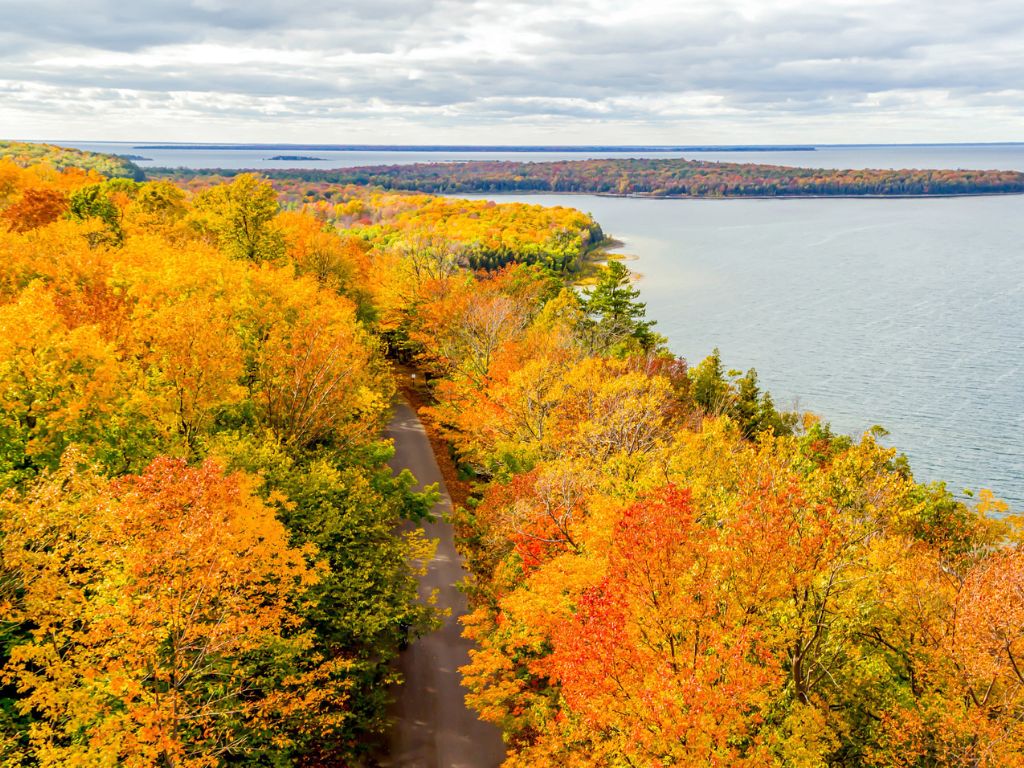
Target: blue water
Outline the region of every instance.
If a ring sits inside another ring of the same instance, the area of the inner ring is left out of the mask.
[[[677,353],[696,363],[718,345],[728,367],[755,367],[780,406],[794,405],[823,415],[837,430],[857,435],[877,423],[891,431],[889,442],[907,454],[919,480],[947,480],[952,490],[989,488],[1024,511],[1024,207],[1024,196],[939,199],[646,200],[573,195],[494,196],[494,199],[576,207],[593,213],[606,231],[623,241],[651,316]],[[365,152],[201,149],[137,150],[134,143],[69,143],[85,149],[146,155],[154,165],[193,167],[326,167],[479,159],[547,160],[638,155],[634,153],[545,153]],[[815,152],[707,152],[681,155],[700,159],[838,168],[950,168],[1024,170],[1024,144],[983,145],[819,147]],[[264,159],[276,154],[300,154],[326,158],[324,162],[271,162]]]
[[[259,169],[264,170],[298,168],[327,169],[373,165],[442,162],[461,162],[473,160],[501,160],[528,161],[580,160],[603,157],[634,157],[634,153],[600,152],[541,152],[379,151],[298,150],[285,148],[228,150],[214,147],[198,149],[190,148],[155,149],[142,148],[146,142],[126,143],[104,142],[59,142],[63,145],[98,152],[139,155],[148,159],[135,162],[141,167]],[[277,161],[268,159],[280,155],[315,157],[316,161]],[[680,157],[683,153],[658,153],[658,157]]]

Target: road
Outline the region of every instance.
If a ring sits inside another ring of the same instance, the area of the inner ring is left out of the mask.
[[[439,607],[452,611],[440,629],[414,642],[400,655],[399,666],[405,680],[392,711],[395,722],[389,741],[390,755],[380,762],[382,766],[408,768],[496,768],[504,761],[505,751],[500,732],[495,726],[481,721],[465,706],[458,668],[468,662],[471,643],[462,637],[458,617],[467,612],[466,598],[454,585],[463,577],[462,560],[456,551],[451,525],[441,520],[424,524],[428,537],[438,539],[438,550],[421,585],[422,595],[437,589]],[[449,513],[451,503],[424,429],[413,409],[404,400],[396,402],[395,413],[386,433],[395,440],[396,452],[390,466],[397,471],[407,467],[423,486],[438,482],[442,497],[435,513]]]

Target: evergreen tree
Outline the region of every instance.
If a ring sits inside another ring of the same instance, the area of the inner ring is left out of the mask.
[[[737,422],[744,437],[751,438],[764,431],[770,431],[776,435],[791,435],[799,420],[799,413],[777,411],[770,393],[760,390],[756,369],[752,368],[740,377],[740,371],[724,371],[719,350],[715,350],[690,373],[693,399],[708,415],[728,415]]]
[[[730,409],[732,397],[731,389],[725,377],[719,349],[716,347],[710,355],[691,371],[692,393],[694,401],[706,412],[710,414],[718,414],[727,413]]]
[[[745,437],[751,437],[762,429],[761,418],[761,393],[757,380],[757,374],[755,368],[750,368],[746,374],[736,380],[736,396],[732,411],[732,415],[738,422]]]
[[[583,295],[583,304],[588,320],[592,347],[597,351],[607,352],[633,341],[644,351],[650,351],[658,345],[660,337],[651,330],[655,323],[646,319],[646,304],[637,300],[641,292],[630,284],[630,271],[620,262],[612,261],[604,268],[596,285]]]

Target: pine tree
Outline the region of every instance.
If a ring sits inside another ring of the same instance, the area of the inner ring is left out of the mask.
[[[607,352],[633,339],[643,351],[649,351],[658,345],[659,337],[651,330],[655,323],[646,319],[646,304],[637,300],[641,291],[631,286],[629,270],[620,262],[614,261],[607,264],[594,288],[583,295],[583,304],[587,315],[592,345],[596,351]]]

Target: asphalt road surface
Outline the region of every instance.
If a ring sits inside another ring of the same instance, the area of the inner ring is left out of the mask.
[[[439,539],[437,552],[421,585],[423,595],[437,589],[439,607],[452,610],[440,629],[414,642],[400,657],[399,666],[405,680],[392,711],[395,722],[389,741],[390,755],[381,761],[382,766],[407,768],[496,768],[504,761],[505,751],[499,730],[493,725],[480,721],[464,702],[465,689],[461,687],[458,668],[468,662],[471,643],[462,637],[458,617],[467,613],[466,599],[454,586],[463,576],[462,561],[455,549],[452,529],[447,522],[424,523],[427,537]],[[403,400],[396,402],[395,413],[386,434],[395,440],[396,453],[391,465],[396,471],[407,467],[423,486],[438,482],[442,497],[435,514],[449,513],[451,504],[430,445],[420,421],[411,407]]]

